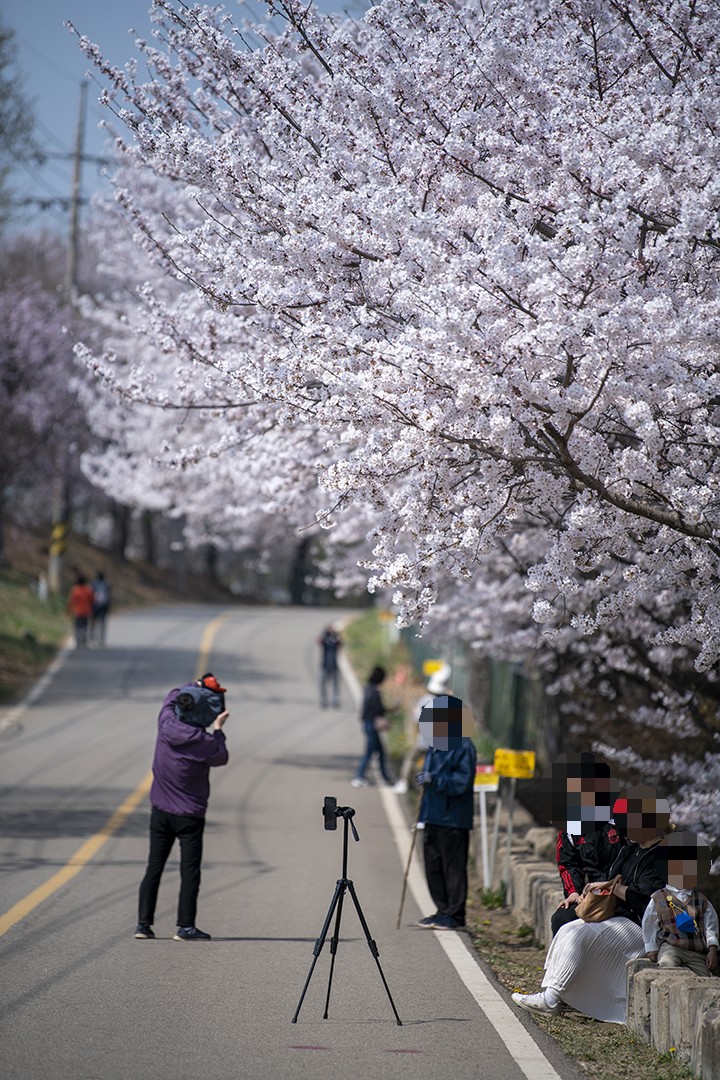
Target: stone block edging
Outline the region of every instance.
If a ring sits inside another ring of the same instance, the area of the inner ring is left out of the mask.
[[[686,1063],[700,1080],[718,1080],[720,1076],[720,980],[704,978],[686,969],[663,970],[642,956],[627,962],[627,1026],[637,1035],[653,1045],[659,1053],[673,1052]],[[510,860],[510,904],[514,914],[522,923],[533,927],[536,940],[547,948],[551,940],[550,919],[563,895],[556,864],[547,858],[554,850],[556,831],[552,829],[533,828],[525,835],[526,851],[513,851]]]

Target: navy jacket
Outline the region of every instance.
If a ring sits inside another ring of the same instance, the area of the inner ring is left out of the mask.
[[[386,710],[380,693],[376,685],[369,683],[365,686],[364,691],[361,715],[361,721],[366,731],[372,731],[375,718],[386,715]]]
[[[473,829],[474,783],[477,757],[475,747],[471,739],[463,738],[461,748],[447,751],[428,749],[423,770],[432,774],[432,784],[425,785],[419,820],[429,824],[454,828]]]

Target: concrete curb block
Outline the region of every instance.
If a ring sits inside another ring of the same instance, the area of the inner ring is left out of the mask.
[[[685,969],[663,970],[642,956],[627,962],[627,1027],[661,1053],[673,1052],[702,1080],[717,1080],[720,1075],[720,981],[703,977]],[[525,835],[525,852],[514,850],[510,858],[511,902],[513,913],[523,924],[533,926],[536,940],[547,947],[551,940],[550,920],[563,896],[554,856],[557,833],[554,829],[532,828]]]

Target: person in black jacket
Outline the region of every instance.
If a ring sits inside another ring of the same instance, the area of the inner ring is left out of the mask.
[[[571,835],[564,831],[559,831],[556,846],[556,859],[565,895],[550,919],[553,937],[564,924],[577,918],[576,908],[587,882],[608,878],[611,865],[626,842],[618,833],[613,822],[606,822],[596,831]]]
[[[563,924],[576,919],[576,907],[586,883],[607,877],[610,867],[625,839],[619,836],[611,817],[612,806],[618,796],[617,785],[611,774],[610,766],[590,752],[577,755],[565,755],[552,764],[550,778],[542,781],[546,815],[559,829],[556,844],[556,859],[565,897],[551,917],[551,926],[553,938]]]
[[[359,763],[356,775],[351,781],[353,787],[368,787],[369,783],[365,775],[373,755],[377,755],[380,771],[385,782],[391,786],[394,782],[387,768],[383,743],[380,734],[378,721],[386,717],[386,709],[378,687],[385,681],[386,671],[377,665],[371,672],[364,690],[362,708],[360,717],[366,740],[365,752]]]

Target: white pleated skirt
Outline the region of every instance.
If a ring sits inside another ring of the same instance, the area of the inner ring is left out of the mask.
[[[624,1023],[626,1018],[626,961],[645,954],[641,927],[624,917],[616,917],[599,923],[586,923],[579,919],[563,925],[553,940],[547,953],[542,987],[555,987],[566,1003],[586,1015],[605,1022]]]

